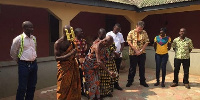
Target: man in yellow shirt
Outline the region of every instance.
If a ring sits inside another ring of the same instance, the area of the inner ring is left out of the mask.
[[[130,31],[128,34],[127,39],[127,40],[129,47],[129,53],[130,65],[128,77],[128,84],[127,82],[126,87],[130,87],[134,81],[134,79],[136,72],[136,67],[138,64],[139,68],[140,84],[141,85],[145,87],[149,87],[150,86],[146,83],[145,79],[146,81],[145,74],[145,68],[146,54],[145,49],[147,46],[149,42],[149,39],[146,31],[142,29],[144,28],[144,23],[143,21],[139,21],[137,24],[135,29]]]
[[[190,59],[190,54],[193,48],[194,48],[193,45],[192,40],[190,38],[186,37],[187,32],[185,28],[181,28],[179,32],[179,34],[180,36],[174,39],[172,45],[173,50],[175,51],[174,66],[174,79],[172,85],[171,83],[171,87],[175,87],[178,86],[178,76],[181,65],[182,63],[184,74],[183,82],[186,88],[189,89],[190,89],[189,80],[189,75]]]
[[[165,83],[164,85],[165,81],[166,71],[166,66],[168,59],[169,55],[168,57],[168,50],[172,49],[171,48],[171,38],[168,36],[166,36],[166,30],[167,32],[166,28],[161,28],[160,31],[160,35],[156,36],[154,39],[154,48],[156,52],[155,54],[156,68],[156,77],[157,81],[154,85],[154,86],[158,86],[160,83],[160,79],[159,81],[160,75],[160,69],[162,66],[162,81],[161,86],[164,87],[165,87]]]

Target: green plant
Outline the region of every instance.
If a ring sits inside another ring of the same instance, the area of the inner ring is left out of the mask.
[[[123,55],[122,60],[128,60],[129,58],[129,47],[128,46],[124,47],[124,48],[122,52]]]

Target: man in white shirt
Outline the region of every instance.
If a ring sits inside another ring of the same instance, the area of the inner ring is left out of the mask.
[[[119,72],[119,71],[122,59],[122,51],[124,47],[124,41],[125,43],[122,33],[120,33],[121,29],[121,25],[117,23],[118,24],[115,24],[114,28],[113,26],[113,31],[108,32],[106,35],[107,37],[109,35],[113,37],[116,48],[115,55],[115,63],[117,68],[118,74]],[[117,90],[122,90],[122,89],[119,85],[118,81],[114,84],[114,88],[119,89]]]
[[[18,77],[19,81],[18,86],[16,97],[16,100],[33,100],[34,96],[35,89],[37,81],[37,72],[38,68],[36,60],[37,55],[36,52],[36,39],[32,34],[34,29],[33,28],[33,24],[29,21],[25,21],[22,23],[23,33],[14,38],[13,41],[10,52],[11,57],[18,63]]]

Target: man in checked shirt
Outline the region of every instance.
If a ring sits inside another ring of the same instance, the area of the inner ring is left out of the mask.
[[[190,54],[193,48],[194,48],[193,45],[192,40],[190,38],[186,37],[186,34],[187,32],[185,28],[181,28],[179,32],[179,37],[178,37],[173,40],[172,47],[175,52],[174,65],[174,79],[172,85],[171,83],[171,87],[175,87],[178,86],[178,82],[179,80],[178,76],[181,65],[182,64],[184,72],[184,76],[183,81],[184,84],[187,89],[190,89],[189,80],[189,75],[190,59]]]

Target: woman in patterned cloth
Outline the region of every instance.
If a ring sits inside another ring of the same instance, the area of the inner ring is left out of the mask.
[[[82,69],[85,73],[85,77],[87,86],[87,89],[89,93],[89,100],[92,100],[96,98],[96,99],[100,100],[100,88],[99,71],[99,67],[101,67],[110,75],[114,77],[115,76],[116,76],[113,72],[109,71],[104,65],[107,60],[109,55],[107,51],[107,47],[109,47],[112,43],[113,45],[113,38],[110,36],[108,36],[102,40],[98,41],[95,41],[91,47],[89,52],[85,58],[84,64]]]
[[[105,96],[112,97],[113,97],[112,92],[111,94],[112,90],[113,92],[114,84],[118,78],[114,78],[110,77],[110,75],[102,68],[98,69],[100,70],[100,93],[101,97],[107,97]],[[117,70],[113,57],[113,52],[114,52],[116,48],[114,43],[107,49],[109,54],[109,58],[106,63],[106,68],[111,71],[114,72],[118,71]],[[105,29],[101,28],[98,33],[98,37],[95,41],[95,42],[98,41],[102,40],[104,37],[105,39],[106,33]]]

